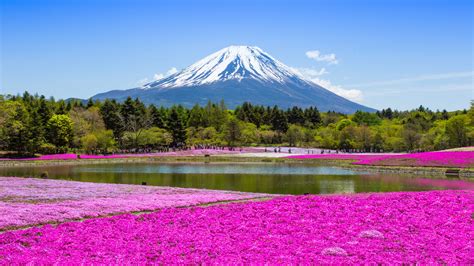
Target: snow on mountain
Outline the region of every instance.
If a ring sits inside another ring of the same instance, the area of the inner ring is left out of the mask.
[[[249,78],[263,82],[270,82],[283,84],[294,78],[304,79],[298,72],[287,66],[274,58],[256,46],[229,46],[214,53],[202,59],[179,72],[159,80],[144,85],[144,88],[153,88],[155,87],[168,88],[188,86],[194,86],[229,80],[241,80],[245,78]]]
[[[346,113],[352,113],[358,110],[369,111],[375,111],[374,109],[352,102],[338,95],[303,77],[299,72],[277,60],[257,47],[251,46],[229,46],[206,57],[180,71],[140,87],[126,90],[115,90],[98,94],[91,98],[99,100],[112,99],[123,101],[128,97],[139,98],[145,103],[158,105],[169,106],[176,104],[180,104],[187,107],[191,107],[196,104],[205,105],[208,101],[217,102],[224,100],[227,106],[232,109],[247,101],[257,105],[272,106],[277,105],[281,108],[289,108],[295,106],[305,107],[314,106],[323,111],[331,110]]]

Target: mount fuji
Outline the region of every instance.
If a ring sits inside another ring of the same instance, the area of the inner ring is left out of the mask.
[[[103,100],[108,98],[123,101],[129,96],[133,98],[137,97],[145,103],[158,105],[169,106],[175,104],[181,104],[189,108],[197,103],[204,106],[209,100],[215,102],[224,100],[227,106],[232,109],[246,101],[258,105],[270,106],[277,105],[282,108],[286,108],[294,106],[304,107],[315,106],[322,111],[335,111],[345,113],[352,113],[358,110],[372,112],[376,110],[348,100],[316,84],[302,76],[299,72],[277,60],[257,47],[249,46],[229,46],[206,57],[178,72],[158,80],[146,84],[141,87],[125,90],[115,90],[95,95],[91,99]]]

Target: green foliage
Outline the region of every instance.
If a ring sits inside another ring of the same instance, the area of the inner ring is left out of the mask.
[[[303,108],[295,107],[284,110],[277,107],[266,107],[246,103],[232,111],[227,110],[224,102],[216,103],[209,102],[204,106],[195,105],[191,110],[180,106],[165,107],[147,106],[138,99],[127,98],[123,103],[114,100],[96,101],[64,101],[26,93],[20,96],[0,96],[0,149],[4,151],[15,151],[19,153],[46,153],[63,152],[69,149],[81,149],[89,153],[106,153],[119,149],[160,149],[166,147],[172,147],[196,145],[227,145],[231,146],[246,145],[276,145],[307,146],[334,149],[355,149],[363,151],[381,151],[437,150],[474,145],[474,102],[469,110],[451,112],[443,111],[432,111],[422,106],[412,111],[400,111],[387,108],[375,113],[357,112],[352,115],[346,115],[330,111],[322,113],[315,107]]]
[[[120,105],[112,99],[112,101],[107,99],[103,103],[100,108],[100,113],[103,119],[106,129],[112,130],[116,139],[120,139],[125,129],[122,116],[120,112]]]
[[[270,120],[272,128],[277,131],[281,133],[286,132],[288,128],[288,122],[287,115],[281,110],[280,110],[275,106],[272,110],[270,116]]]
[[[450,146],[457,147],[461,147],[469,145],[468,128],[468,124],[469,122],[466,115],[459,115],[450,118],[446,124],[446,133],[448,140]]]
[[[358,111],[353,115],[352,120],[353,121],[359,125],[363,125],[370,126],[379,125],[381,121],[381,119],[375,114],[366,112]]]
[[[150,128],[145,130],[142,134],[139,141],[139,145],[144,147],[151,148],[155,148],[167,146],[171,144],[173,140],[173,138],[171,134],[164,129],[163,129],[156,127],[152,127]]]
[[[105,130],[105,125],[102,116],[101,116],[99,108],[95,106],[92,106],[87,109],[80,107],[74,107],[70,109],[69,115],[73,123],[73,147],[81,147],[82,138],[87,135],[91,135],[92,133]]]
[[[266,126],[261,126],[259,130],[258,128],[259,141],[258,142],[262,144],[267,145],[277,143],[277,141],[279,137],[277,132],[273,130],[271,130],[271,128],[272,127],[264,125]]]
[[[116,142],[114,138],[112,130],[99,130],[92,132],[85,135],[81,138],[81,143],[84,150],[88,153],[96,154],[101,153],[105,154],[113,151],[116,147]]]
[[[49,120],[47,124],[47,133],[48,131],[47,138],[48,142],[54,145],[59,148],[66,149],[69,147],[72,142],[73,136],[73,123],[71,119],[68,115],[62,114],[54,114]]]
[[[58,148],[54,145],[50,143],[42,143],[38,148],[36,151],[43,154],[53,154],[58,152]]]
[[[290,125],[285,135],[286,139],[289,144],[290,147],[301,145],[302,142],[304,138],[304,128],[298,125],[293,125]]]
[[[204,128],[200,127],[198,128],[192,127],[188,127],[186,131],[187,140],[187,144],[192,145],[219,145],[221,144],[221,140],[216,129],[213,127],[208,127]]]
[[[349,119],[343,119],[339,121],[338,121],[336,125],[336,129],[339,131],[340,131],[347,127],[348,126],[354,125],[354,123]]]
[[[228,146],[233,147],[239,144],[240,140],[241,140],[242,128],[241,122],[237,118],[233,117],[229,119],[224,128],[224,138],[226,141]]]
[[[180,106],[176,107],[176,106],[172,108],[169,114],[168,121],[167,120],[168,129],[171,133],[173,139],[171,144],[174,146],[184,146],[186,142],[186,121],[184,108]]]
[[[248,123],[242,122],[241,125],[241,144],[246,146],[250,146],[259,142],[259,133],[256,125],[252,123],[246,122]]]
[[[26,153],[30,151],[30,142],[31,136],[29,128],[30,120],[29,114],[26,109],[23,103],[19,101],[7,101],[2,103],[2,107],[0,109],[0,114],[1,118],[0,122],[1,128],[0,126],[1,133],[2,143],[5,149],[13,151],[17,151],[19,153]]]

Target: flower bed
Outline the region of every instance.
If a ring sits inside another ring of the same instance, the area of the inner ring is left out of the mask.
[[[446,152],[442,152],[430,152],[407,154],[385,154],[381,155],[371,154],[331,154],[309,155],[290,156],[286,158],[299,159],[318,159],[341,160],[357,160],[352,164],[363,165],[390,166],[433,167],[445,167],[468,168],[474,168],[474,151],[462,151]]]
[[[115,184],[90,183],[58,180],[49,180],[30,178],[0,177],[0,230],[14,227],[18,227],[90,217],[94,217],[126,212],[154,210],[167,207],[187,206],[214,202],[254,198],[263,196],[263,194],[191,189]]]
[[[202,156],[208,154],[208,155],[231,154],[236,154],[252,152],[264,152],[258,149],[246,147],[247,148],[242,148],[242,152],[238,147],[236,150],[229,151],[231,150],[207,149],[197,149],[185,150],[173,152],[150,153],[134,154],[125,154],[103,155],[93,155],[68,153],[66,154],[60,154],[42,155],[38,157],[30,158],[17,158],[13,159],[5,158],[0,158],[0,160],[8,161],[13,160],[33,161],[64,160],[94,159],[106,159],[129,158],[152,157],[182,156]]]
[[[202,208],[172,208],[153,213],[137,216],[128,214],[105,218],[92,219],[81,222],[70,222],[59,225],[0,233],[0,261],[4,264],[80,264],[84,263],[129,264],[143,264],[147,263],[170,264],[363,264],[443,264],[467,265],[474,263],[473,257],[474,221],[472,217],[474,191],[432,191],[428,192],[366,194],[347,196],[293,196],[277,198],[269,201],[227,204]]]
[[[384,158],[390,155],[383,154],[385,155],[382,155],[356,154],[317,154],[313,155],[301,155],[287,156],[287,158],[294,159],[317,159],[336,160],[360,160],[370,158]]]
[[[408,154],[384,157],[372,158],[365,158],[353,164],[366,165],[396,166],[412,166],[435,167],[457,167],[461,168],[474,167],[474,152],[470,151],[462,151],[458,152],[429,152]]]

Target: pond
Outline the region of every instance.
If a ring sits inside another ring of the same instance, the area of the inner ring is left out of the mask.
[[[456,179],[415,177],[404,175],[370,173],[334,167],[300,163],[129,163],[125,164],[103,164],[19,167],[0,168],[0,176],[30,176],[39,177],[42,173],[47,172],[50,179],[61,179],[90,182],[140,184],[144,182],[148,185],[212,189],[281,194],[302,194],[307,193],[316,194],[375,192],[402,191],[415,191],[445,189],[474,189],[474,182]]]

